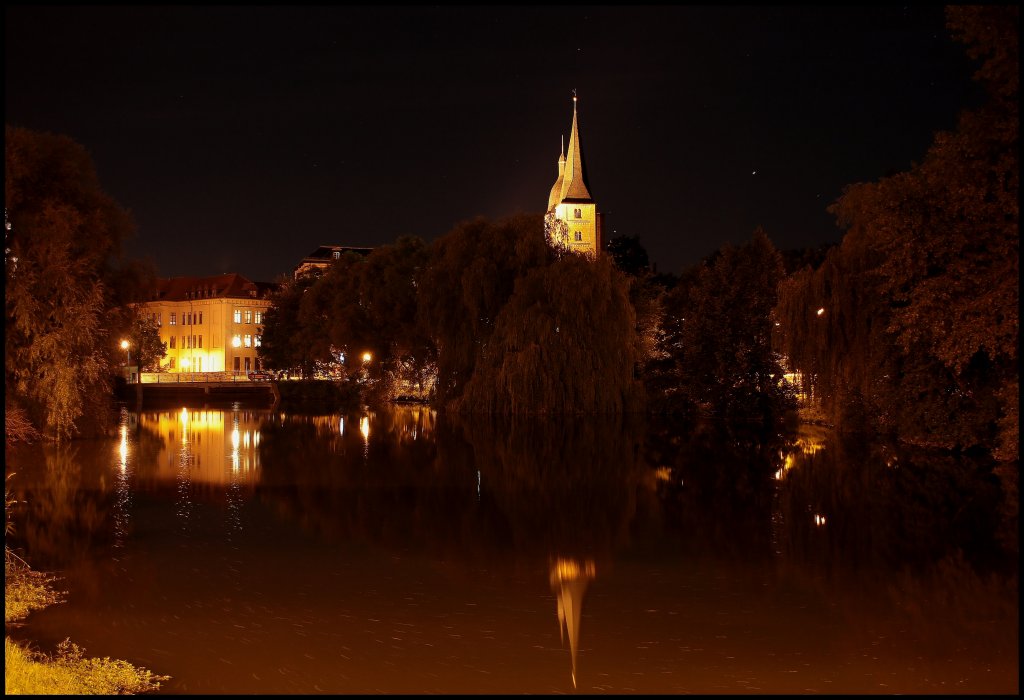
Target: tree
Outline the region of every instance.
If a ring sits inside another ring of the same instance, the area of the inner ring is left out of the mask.
[[[612,257],[617,267],[625,273],[635,277],[640,276],[650,271],[650,265],[648,253],[636,236],[622,235],[609,239],[605,249]]]
[[[442,407],[458,399],[472,376],[482,352],[494,330],[498,315],[514,291],[516,280],[538,266],[546,264],[556,256],[555,250],[545,240],[542,216],[537,215],[520,215],[494,222],[480,219],[459,224],[451,231],[435,240],[429,247],[429,261],[418,286],[418,312],[424,328],[437,351],[438,372],[437,397]]]
[[[780,357],[770,345],[777,286],[783,275],[782,258],[760,227],[749,242],[740,247],[726,246],[695,272],[692,279],[678,285],[668,297],[666,315],[670,316],[661,344],[663,356],[660,371],[676,381],[660,383],[662,406],[675,411],[708,414],[733,420],[772,422],[793,404],[784,384]]]
[[[616,269],[607,255],[594,260],[569,252],[549,264],[536,267],[516,282],[514,292],[497,316],[494,331],[482,346],[479,360],[457,407],[463,411],[514,414],[619,413],[637,410],[641,403],[641,387],[634,373],[640,351],[634,311],[629,299],[629,278]]]
[[[285,281],[270,297],[271,303],[264,315],[261,343],[257,353],[264,367],[280,370],[296,370],[304,377],[311,376],[317,360],[322,358],[316,354],[311,329],[300,322],[300,309],[305,293],[317,282],[315,277],[306,275],[294,280]]]
[[[785,351],[810,379],[833,421],[894,432],[910,443],[949,448],[983,446],[1006,458],[1016,458],[1018,449],[1019,339],[1019,159],[1018,54],[1019,8],[1008,6],[951,7],[946,13],[953,35],[968,44],[968,54],[984,61],[975,77],[988,87],[988,103],[961,115],[955,132],[937,134],[922,163],[876,182],[851,185],[830,209],[846,232],[841,244],[817,271],[801,273],[781,289],[779,314]],[[808,318],[808,309],[824,308],[825,317],[816,323]]]
[[[5,391],[24,405],[29,416],[50,437],[63,440],[79,432],[82,416],[93,418],[106,414],[110,387],[109,370],[119,349],[111,339],[108,313],[113,306],[109,283],[123,239],[132,231],[130,216],[101,190],[93,163],[84,148],[67,137],[7,126],[5,149]]]
[[[141,371],[154,372],[160,371],[160,364],[166,355],[166,345],[160,340],[159,327],[154,319],[137,316],[132,323],[127,338],[130,350]]]

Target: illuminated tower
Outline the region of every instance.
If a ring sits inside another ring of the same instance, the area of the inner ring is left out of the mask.
[[[561,152],[558,161],[558,176],[549,194],[545,224],[546,233],[551,243],[563,246],[572,251],[595,256],[602,248],[600,215],[596,209],[596,205],[589,191],[578,131],[577,98],[574,92],[573,99],[573,117],[567,154]]]

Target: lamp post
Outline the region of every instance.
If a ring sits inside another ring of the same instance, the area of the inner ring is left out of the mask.
[[[125,350],[126,354],[126,370],[129,374],[130,379],[130,342],[126,339],[122,339],[120,344],[121,348]]]

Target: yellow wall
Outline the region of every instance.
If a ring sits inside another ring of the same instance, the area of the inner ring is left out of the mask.
[[[255,312],[265,313],[270,304],[268,300],[241,298],[206,298],[187,301],[156,301],[139,304],[139,312],[144,317],[154,313],[159,324],[160,339],[168,350],[161,364],[164,369],[171,372],[217,372],[234,370],[234,357],[239,357],[239,371],[245,371],[245,358],[249,359],[250,369],[257,369],[257,356],[256,337],[262,333],[262,324],[255,324]],[[184,320],[189,312],[197,319],[200,312],[203,316],[201,324],[184,325]],[[183,343],[183,336],[196,336],[196,341],[190,349],[187,341]],[[235,348],[231,342],[236,334],[243,340],[241,347]],[[235,309],[241,311],[241,323],[234,323]],[[245,311],[251,311],[252,322],[245,324]],[[246,335],[250,335],[251,345],[247,348],[243,341]],[[170,337],[175,336],[175,348],[170,348]],[[175,325],[169,324],[172,311],[175,315]],[[202,348],[197,347],[200,334],[202,338]],[[184,359],[189,360],[187,368],[181,365]],[[170,359],[174,360],[174,367],[170,370]]]
[[[566,245],[570,250],[595,256],[601,248],[599,216],[594,203],[573,203],[569,202],[556,205],[555,211],[556,217],[565,222],[568,227],[568,240]],[[578,231],[582,240],[576,241],[576,235]]]

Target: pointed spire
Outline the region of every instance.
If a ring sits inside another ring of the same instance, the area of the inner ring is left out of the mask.
[[[574,89],[573,94],[573,119],[564,173],[562,179],[562,188],[560,201],[571,199],[579,201],[592,201],[586,181],[585,167],[583,161],[578,130],[577,97]]]
[[[549,198],[547,210],[549,211],[555,207],[561,200],[563,183],[563,179],[566,160],[564,152],[564,136],[563,134],[560,149],[560,155],[557,163],[558,171],[558,176],[549,194]]]

